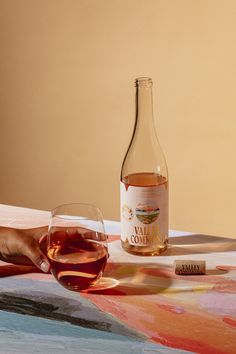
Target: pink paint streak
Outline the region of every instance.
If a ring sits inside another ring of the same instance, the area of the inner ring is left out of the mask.
[[[176,314],[181,314],[185,313],[185,309],[182,307],[176,306],[165,304],[157,304],[158,307],[166,311]]]
[[[225,317],[223,318],[223,322],[224,322],[231,326],[231,327],[235,327],[236,329],[236,319],[233,319],[229,317]]]
[[[201,354],[224,354],[228,353],[226,351],[222,351],[220,350],[212,347],[207,344],[200,341],[182,337],[175,337],[168,335],[163,335],[163,339],[161,334],[160,333],[160,337],[152,337],[153,342],[154,341],[170,347],[175,348],[186,350]]]
[[[220,270],[224,270],[228,271],[232,270],[236,270],[236,266],[229,266],[225,265],[222,265],[215,267]]]

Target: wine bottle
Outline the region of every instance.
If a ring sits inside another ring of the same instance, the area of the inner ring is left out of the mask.
[[[157,137],[153,116],[152,89],[152,82],[151,78],[142,77],[135,79],[136,93],[136,116],[134,129],[132,138],[123,162],[121,172],[120,186],[121,240],[123,249],[128,252],[136,255],[151,256],[158,255],[164,251],[167,247],[168,241],[168,173],[165,159]]]

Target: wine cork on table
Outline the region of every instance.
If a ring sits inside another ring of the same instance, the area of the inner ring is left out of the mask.
[[[175,260],[174,265],[174,269],[176,274],[181,275],[201,275],[206,274],[206,262],[203,260]]]

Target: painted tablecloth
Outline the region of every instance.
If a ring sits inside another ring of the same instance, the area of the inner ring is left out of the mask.
[[[101,283],[86,293],[71,292],[61,287],[50,274],[42,274],[32,267],[23,267],[0,262],[0,353],[66,353],[96,354],[105,353],[139,354],[170,353],[226,353],[236,353],[236,240],[225,237],[219,237],[174,231],[170,231],[170,246],[166,253],[157,257],[141,257],[128,254],[121,249],[118,222],[105,221],[106,231],[109,235],[109,251],[110,257]],[[0,225],[20,228],[35,227],[48,224],[50,212],[0,205]],[[173,272],[173,262],[178,259],[206,260],[207,275],[179,276]]]

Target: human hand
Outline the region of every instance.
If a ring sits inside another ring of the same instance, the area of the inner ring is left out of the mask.
[[[48,228],[47,225],[43,227],[36,228],[30,229],[19,229],[3,227],[0,227],[0,260],[10,263],[25,265],[34,265],[44,272],[48,272],[50,268],[49,262],[46,256],[46,236]]]

